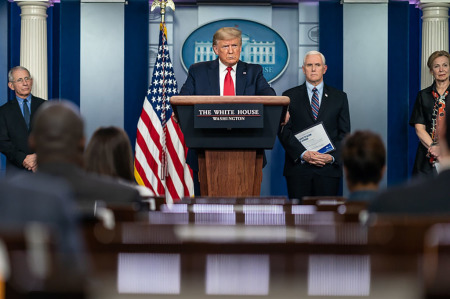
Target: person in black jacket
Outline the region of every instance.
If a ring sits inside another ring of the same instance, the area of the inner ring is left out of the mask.
[[[305,55],[302,69],[306,77],[306,83],[283,92],[283,96],[288,96],[291,102],[289,107],[290,119],[287,123],[279,132],[278,136],[286,152],[285,159],[284,174],[286,178],[289,198],[301,199],[305,196],[334,196],[338,194],[342,172],[342,165],[339,152],[341,142],[350,130],[350,120],[347,94],[323,83],[323,77],[327,69],[324,56],[320,52],[310,51]],[[298,140],[295,135],[299,132],[308,128],[322,122],[327,133],[336,150],[326,153],[307,150]],[[317,102],[313,101],[314,94]]]
[[[445,51],[436,51],[430,55],[427,64],[435,80],[432,85],[422,90],[418,93],[410,120],[410,125],[414,127],[417,135],[420,141],[418,145],[413,171],[413,175],[429,177],[437,175],[436,164],[439,160],[439,143],[437,139],[437,132],[438,128],[437,123],[437,118],[445,116],[445,105],[448,100],[450,91],[449,70],[449,66],[450,54]]]
[[[276,95],[275,91],[268,83],[264,77],[261,65],[244,62],[240,60],[242,47],[242,34],[239,29],[232,27],[224,27],[217,30],[213,37],[213,49],[218,58],[214,60],[196,63],[190,66],[188,76],[179,93],[181,95],[213,95],[222,96],[226,95],[247,96],[261,95],[264,96],[272,96]],[[197,154],[195,150],[189,149],[187,157],[187,162],[193,171],[195,195],[200,195],[200,187],[198,179],[198,174],[199,168]],[[231,89],[228,94],[225,82],[228,75],[231,79]]]
[[[7,174],[22,169],[26,169],[32,171],[36,171],[36,154],[28,148],[28,136],[32,129],[32,121],[37,110],[40,105],[46,101],[31,94],[33,83],[33,79],[27,69],[21,66],[17,66],[8,71],[8,87],[15,92],[15,97],[0,107],[0,152],[6,156],[7,160]]]

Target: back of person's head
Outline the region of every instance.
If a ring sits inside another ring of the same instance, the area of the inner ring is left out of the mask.
[[[218,29],[214,35],[213,38],[213,45],[216,45],[218,40],[229,40],[237,38],[241,39],[240,40],[241,45],[242,43],[242,32],[238,29],[234,27],[223,27],[219,29]]]
[[[133,159],[131,145],[127,134],[123,129],[116,127],[101,127],[95,131],[89,143],[86,148],[84,158],[86,170],[100,174],[121,178],[130,181],[134,181],[133,172]]]
[[[82,157],[84,149],[84,128],[83,121],[79,113],[78,107],[67,101],[48,101],[40,106],[33,120],[33,130],[30,135],[30,146],[37,154],[38,164],[49,162],[68,162],[82,165]]]
[[[342,156],[347,182],[350,184],[376,184],[378,185],[382,178],[386,161],[386,152],[385,147],[381,138],[379,135],[369,131],[357,131],[345,138],[342,147]]]

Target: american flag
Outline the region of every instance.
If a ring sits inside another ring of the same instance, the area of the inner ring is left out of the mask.
[[[173,111],[169,101],[170,97],[178,93],[176,81],[168,49],[165,24],[161,22],[160,27],[159,44],[157,58],[154,66],[152,79],[144,101],[142,112],[138,123],[137,132],[135,160],[135,178],[138,183],[151,189],[156,195],[165,196],[168,203],[176,201],[185,196],[190,196],[194,194],[192,171],[186,163],[186,157],[187,149],[184,142],[184,137],[179,126],[172,118]]]

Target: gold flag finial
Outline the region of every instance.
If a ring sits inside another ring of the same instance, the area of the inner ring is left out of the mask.
[[[170,7],[174,12],[175,8],[175,5],[173,1],[174,0],[153,0],[151,7],[151,11],[153,11],[156,7],[160,7],[161,11],[160,10],[161,16],[161,22],[164,23],[165,21],[165,19],[166,7]]]

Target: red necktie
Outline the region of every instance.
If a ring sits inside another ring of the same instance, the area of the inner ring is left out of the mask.
[[[232,76],[231,78],[231,73],[232,67],[227,67],[227,73],[225,77],[224,84],[224,88],[223,95],[226,96],[233,96],[235,95],[235,91]]]

